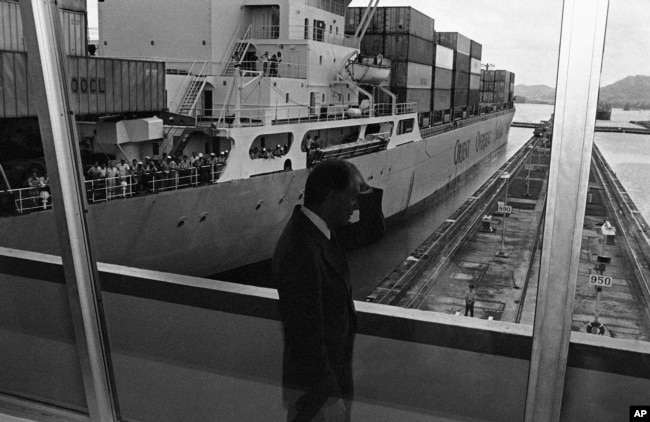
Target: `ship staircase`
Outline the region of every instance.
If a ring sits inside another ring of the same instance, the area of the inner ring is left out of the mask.
[[[207,70],[209,67],[209,62],[204,62],[193,62],[187,74],[186,80],[183,85],[188,87],[176,97],[181,99],[171,103],[177,105],[175,110],[165,114],[164,122],[168,127],[164,134],[164,141],[161,147],[161,151],[169,150],[168,154],[174,156],[183,150],[188,142],[192,131],[187,130],[188,126],[197,126],[196,109],[196,105],[199,100],[207,82]],[[175,138],[179,141],[174,142]]]
[[[245,57],[245,55],[251,44],[250,40],[251,38],[251,26],[249,26],[243,36],[239,38],[237,37],[238,29],[232,39],[229,46],[226,50],[228,52],[232,52],[227,60],[227,64],[222,72],[222,76],[233,76],[234,74],[235,68],[240,66]]]

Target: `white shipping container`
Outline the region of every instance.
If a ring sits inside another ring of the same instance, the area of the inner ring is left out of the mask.
[[[481,81],[480,80],[480,75],[470,74],[470,85],[469,83],[470,90],[479,90]]]
[[[436,50],[435,67],[451,70],[453,70],[454,66],[454,52],[451,48],[445,47],[441,45],[437,45]]]
[[[408,63],[408,75],[407,88],[422,88],[431,89],[432,85],[432,81],[433,67],[416,63]]]
[[[481,73],[481,59],[471,58],[470,67],[470,73],[480,75]]]
[[[26,51],[22,34],[23,34],[21,16],[20,16],[18,3],[11,2],[0,0],[0,50],[17,51]]]

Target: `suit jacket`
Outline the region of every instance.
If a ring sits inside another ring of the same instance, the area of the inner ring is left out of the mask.
[[[372,193],[359,195],[360,221],[334,232],[334,241],[330,240],[296,207],[277,244],[273,258],[273,278],[279,293],[279,303],[284,331],[283,380],[285,400],[292,400],[287,393],[297,391],[305,393],[301,400],[316,412],[329,397],[352,397],[351,360],[356,321],[347,260],[342,245],[346,247],[359,247],[381,238],[385,232],[381,203],[382,191],[374,189]]]

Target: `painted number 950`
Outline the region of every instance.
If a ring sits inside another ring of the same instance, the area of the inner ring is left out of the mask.
[[[610,287],[612,284],[612,278],[608,276],[598,275],[590,275],[589,283],[596,286],[603,287]]]

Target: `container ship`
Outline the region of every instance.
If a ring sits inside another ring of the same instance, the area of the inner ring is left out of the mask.
[[[387,218],[399,218],[407,209],[441,197],[452,184],[506,144],[513,116],[514,74],[505,70],[482,70],[482,45],[457,32],[435,32],[434,19],[410,7],[379,7],[379,0],[364,8],[349,8],[349,0],[280,0],[271,5],[265,0],[210,1],[189,3],[115,0],[99,3],[100,38],[97,45],[88,47],[85,1],[58,1],[64,37],[71,104],[78,125],[80,157],[88,169],[87,192],[88,216],[99,261],[191,275],[210,275],[270,258],[277,240],[295,205],[302,202],[304,183],[313,164],[335,156],[352,161],[372,185],[384,190],[383,211]],[[58,243],[44,165],[38,158],[38,125],[33,105],[37,97],[27,81],[27,53],[22,43],[19,2],[0,0],[3,27],[11,29],[0,33],[0,68],[4,71],[0,96],[0,160],[5,187],[0,194],[0,246],[57,254]],[[112,160],[119,164],[115,176],[92,163]],[[127,170],[121,160],[133,167]]]

